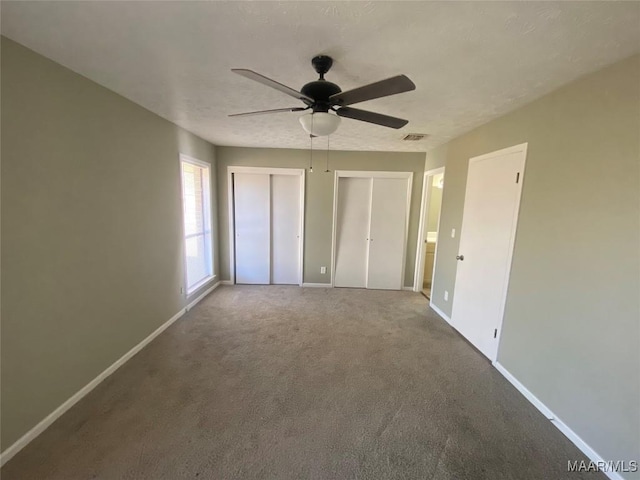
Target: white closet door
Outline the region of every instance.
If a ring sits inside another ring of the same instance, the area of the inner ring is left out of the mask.
[[[408,183],[407,178],[373,178],[373,184],[368,273],[367,289],[386,289],[401,290],[403,285],[403,261],[404,263]]]
[[[297,175],[271,175],[271,199],[272,211],[271,215],[272,233],[272,284],[299,284],[300,260],[300,237],[301,229],[300,220],[301,216],[300,207],[300,199],[301,177]]]
[[[235,253],[236,283],[243,284],[270,284],[270,179],[268,174],[256,174],[234,173],[235,241]]]
[[[339,287],[346,287],[367,288],[367,267],[369,228],[371,209],[371,198],[372,178],[361,178],[343,177],[338,179],[338,197],[337,201],[335,265],[334,286]]]

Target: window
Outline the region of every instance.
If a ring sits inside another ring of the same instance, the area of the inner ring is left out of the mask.
[[[191,293],[208,281],[213,275],[211,227],[211,218],[210,171],[209,165],[187,157],[180,156],[184,221],[185,254],[187,294]]]

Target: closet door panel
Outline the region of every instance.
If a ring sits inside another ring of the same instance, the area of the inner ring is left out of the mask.
[[[301,215],[300,208],[300,199],[301,177],[296,175],[271,175],[271,217],[272,273],[271,284],[299,284],[300,260],[300,238],[301,230],[300,219]]]
[[[406,241],[405,242],[408,183],[407,178],[373,178],[373,184],[368,271],[367,289],[389,289],[398,290],[403,288],[403,269]]]
[[[270,284],[270,179],[268,174],[256,174],[234,173],[235,256],[236,284]]]
[[[366,288],[367,278],[368,236],[371,210],[371,198],[372,178],[365,178],[341,177],[338,181],[337,213],[336,222],[336,242],[334,286],[339,287],[345,287]]]

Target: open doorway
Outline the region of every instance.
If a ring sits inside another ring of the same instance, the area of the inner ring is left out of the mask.
[[[435,262],[435,256],[441,207],[442,203],[442,196],[444,180],[444,171],[427,177],[429,188],[426,206],[424,241],[425,248],[423,265],[424,271],[422,285],[422,292],[429,300],[431,297],[431,292]]]
[[[416,259],[416,265],[414,283],[414,291],[422,292],[430,301],[436,261],[437,245],[444,179],[444,167],[425,172],[424,177],[422,205]]]

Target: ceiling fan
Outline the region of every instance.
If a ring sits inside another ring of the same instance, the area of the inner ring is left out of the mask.
[[[417,87],[406,75],[400,75],[343,92],[338,85],[324,79],[324,75],[328,72],[333,63],[332,57],[324,55],[317,55],[312,60],[312,65],[319,75],[319,79],[305,84],[300,91],[296,90],[248,69],[232,69],[233,72],[272,88],[302,101],[307,106],[275,109],[228,115],[233,117],[285,112],[296,112],[309,110],[313,112],[300,117],[300,122],[305,130],[312,136],[322,136],[331,134],[336,130],[340,122],[340,117],[344,117],[371,123],[387,127],[398,129],[406,125],[408,120],[350,107],[349,105],[413,90]]]

